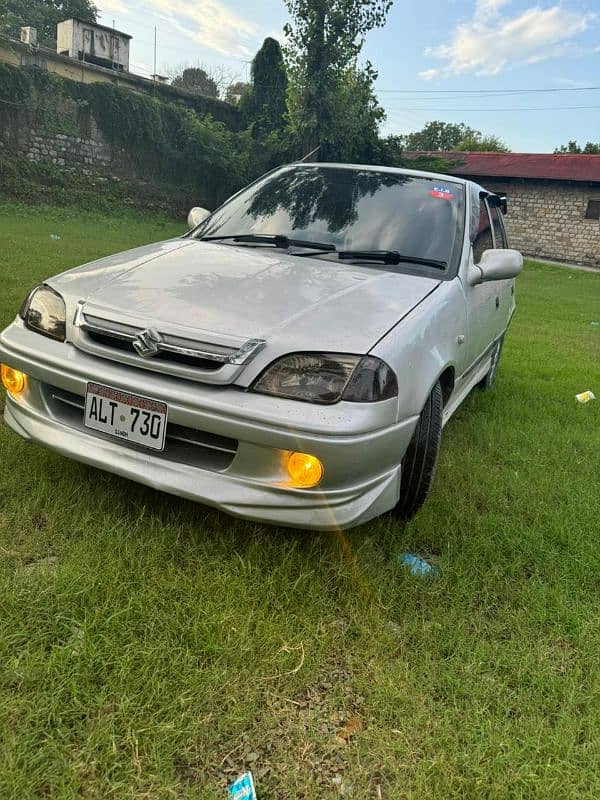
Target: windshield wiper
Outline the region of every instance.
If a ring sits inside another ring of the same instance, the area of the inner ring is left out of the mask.
[[[332,244],[308,241],[290,238],[284,235],[268,234],[240,234],[236,235],[204,236],[198,241],[214,241],[231,240],[235,242],[245,243],[270,244],[278,248],[286,249],[290,247],[303,247],[321,250],[327,252],[332,252],[336,251],[336,247]]]
[[[391,265],[396,265],[402,263],[413,263],[418,265],[429,266],[443,270],[447,268],[447,262],[438,260],[403,255],[397,251],[391,250],[348,250],[346,251],[339,251],[338,256],[341,260],[369,260],[382,262]]]

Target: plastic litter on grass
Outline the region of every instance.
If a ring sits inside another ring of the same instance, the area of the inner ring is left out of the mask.
[[[251,772],[246,772],[235,780],[228,788],[228,794],[229,800],[257,800],[257,796],[255,790],[253,778]]]
[[[576,399],[579,403],[584,404],[596,399],[596,398],[592,391],[586,391],[575,395]]]
[[[59,235],[55,234],[51,234],[50,237],[53,241],[58,241],[62,238]]]
[[[423,559],[416,555],[407,553],[403,553],[399,558],[401,564],[407,567],[413,576],[418,577],[432,576],[437,574],[437,568]]]

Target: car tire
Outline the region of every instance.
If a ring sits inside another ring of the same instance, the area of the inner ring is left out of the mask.
[[[481,390],[484,391],[491,389],[496,379],[504,339],[503,335],[497,342],[493,349],[491,364],[487,374],[480,382],[478,385]]]
[[[393,512],[402,519],[409,519],[420,509],[427,497],[433,483],[442,435],[443,397],[441,385],[437,381],[421,413],[411,441],[402,462],[401,471],[400,499]]]

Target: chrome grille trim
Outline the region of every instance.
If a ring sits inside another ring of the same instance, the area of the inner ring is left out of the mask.
[[[119,323],[113,322],[94,316],[87,316],[82,314],[79,323],[75,320],[75,324],[86,330],[96,330],[106,335],[125,340],[132,341],[141,329]]]
[[[201,446],[208,449],[230,454],[234,454],[238,451],[236,448],[222,447],[217,446],[203,442],[202,444],[191,438],[170,434],[167,438],[171,440],[182,442],[182,443],[197,446]]]
[[[53,392],[51,396],[54,401],[63,403],[74,408],[76,408],[83,411],[85,408],[85,402],[83,398],[75,400],[75,396],[67,395],[57,394]]]
[[[240,366],[246,363],[267,345],[264,339],[251,339],[247,341],[238,348],[204,342],[199,342],[159,331],[158,336],[160,340],[156,342],[156,355],[166,354],[170,353],[195,359],[214,362],[223,365],[227,364]],[[137,338],[148,329],[105,319],[94,315],[86,314],[83,309],[84,303],[79,301],[74,319],[74,326],[85,332],[132,343],[132,355],[137,355],[133,345]],[[140,358],[141,362],[153,358],[150,355],[149,359]]]

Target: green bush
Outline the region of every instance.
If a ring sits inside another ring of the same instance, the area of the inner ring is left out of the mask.
[[[10,99],[10,104],[0,104],[0,124],[21,123],[23,117],[30,116],[30,123],[52,131],[74,132],[73,125],[82,125],[82,116],[92,116],[104,136],[114,147],[117,160],[127,165],[129,172],[157,185],[168,185],[170,190],[208,206],[216,205],[271,166],[272,158],[268,147],[255,141],[247,131],[232,131],[208,114],[201,114],[189,106],[105,83],[85,84],[65,79],[34,67],[16,68],[0,64],[0,99]]]
[[[93,178],[68,171],[47,163],[35,163],[20,157],[2,155],[0,162],[0,176],[1,198],[29,205],[47,204],[59,207],[76,206],[78,210],[112,213],[117,209],[132,206],[175,213],[183,218],[192,204],[193,197],[179,194],[175,187],[167,187],[171,196],[165,199],[165,188],[158,189],[147,183],[128,183],[99,177]]]

